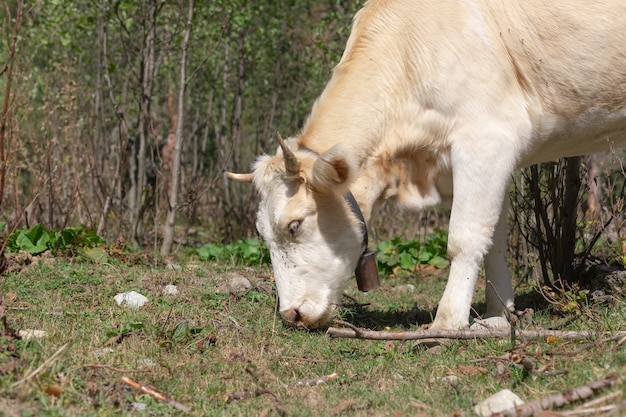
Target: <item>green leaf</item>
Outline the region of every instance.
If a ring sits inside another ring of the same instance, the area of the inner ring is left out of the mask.
[[[214,243],[208,243],[197,249],[196,251],[200,259],[203,260],[220,259],[224,251],[223,247]]]
[[[182,319],[175,324],[172,334],[172,340],[175,342],[181,342],[186,339],[190,332],[190,325],[188,320]]]
[[[407,252],[403,252],[400,256],[400,265],[403,269],[408,270],[412,270],[416,264],[416,260],[408,253]]]
[[[86,247],[84,250],[85,255],[90,259],[98,263],[106,262],[108,258],[108,255],[105,250],[99,247],[95,247],[91,248]]]
[[[51,236],[50,232],[43,228],[44,227],[40,224],[34,226],[29,230],[24,230],[20,231],[16,239],[16,244],[20,250],[23,250],[33,255],[35,255],[46,251],[51,240]]]
[[[440,256],[436,256],[434,257],[428,261],[428,265],[429,264],[439,269],[441,269],[445,268],[449,266],[449,261],[446,259]]]

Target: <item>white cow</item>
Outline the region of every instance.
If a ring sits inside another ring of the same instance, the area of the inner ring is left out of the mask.
[[[287,140],[274,156],[260,156],[251,174],[229,174],[236,180],[253,181],[261,197],[256,227],[269,246],[282,316],[287,323],[315,328],[329,323],[363,251],[363,227],[344,195],[350,189],[368,222],[377,204],[392,197],[402,206],[418,209],[431,205],[452,204],[447,251],[451,261],[450,275],[431,328],[452,329],[467,327],[471,301],[481,264],[485,260],[486,276],[508,308],[513,305],[513,292],[506,259],[506,212],[503,208],[509,179],[516,167],[626,145],[626,0],[438,0],[371,0],[358,13],[345,52],[300,134]],[[503,316],[505,307],[490,286],[486,291],[488,317]]]

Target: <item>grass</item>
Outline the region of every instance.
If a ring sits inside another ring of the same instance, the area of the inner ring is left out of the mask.
[[[3,276],[0,287],[9,328],[44,330],[48,335],[42,339],[14,340],[5,328],[0,339],[0,416],[57,416],[184,415],[182,411],[129,387],[121,378],[125,376],[149,385],[191,408],[190,416],[246,416],[290,414],[294,416],[432,416],[471,416],[473,404],[507,387],[527,401],[549,394],[559,393],[616,372],[622,378],[626,372],[626,346],[615,342],[585,346],[590,341],[533,340],[511,352],[508,340],[450,342],[432,350],[410,342],[392,342],[329,338],[324,332],[287,328],[277,319],[274,289],[268,268],[246,268],[198,261],[191,258],[181,259],[182,270],[169,270],[151,257],[144,263],[114,261],[99,263],[61,258],[46,260]],[[400,271],[397,276],[383,278],[383,289],[360,295],[353,284],[347,291],[365,306],[361,306],[348,299],[340,315],[347,321],[372,328],[410,329],[429,321],[445,284],[446,271],[427,267],[418,274]],[[626,329],[626,305],[623,297],[606,304],[590,306],[583,302],[570,318],[567,329],[596,329],[610,332]],[[534,320],[546,327],[562,318],[527,285],[517,289],[521,306],[535,308]],[[134,290],[147,296],[151,303],[137,310],[115,305],[114,294]],[[253,288],[237,294],[223,290],[231,272],[247,277]],[[530,358],[542,375],[527,375],[511,358],[513,352]],[[314,386],[297,386],[298,382],[336,373],[337,379]],[[32,378],[13,387],[54,355],[67,342],[69,346]],[[264,394],[226,402],[228,394],[266,390]],[[164,295],[163,289],[166,284],[175,284],[180,292],[177,296]],[[393,291],[394,287],[409,283],[416,285],[416,292]],[[477,310],[481,308],[481,291],[476,291]],[[143,403],[146,411],[137,411],[132,403]],[[622,381],[616,390],[625,389]]]

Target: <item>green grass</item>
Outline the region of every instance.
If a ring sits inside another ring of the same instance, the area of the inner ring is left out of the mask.
[[[543,375],[524,375],[521,368],[513,363],[508,340],[450,342],[436,349],[417,348],[414,343],[343,339],[331,339],[323,332],[286,328],[275,315],[276,302],[269,268],[231,268],[220,264],[181,259],[182,269],[176,272],[157,265],[126,265],[112,259],[109,263],[77,262],[61,258],[40,263],[2,277],[1,287],[8,326],[15,329],[37,329],[47,331],[45,339],[13,340],[4,333],[0,341],[0,415],[37,416],[58,416],[183,415],[179,410],[125,385],[122,376],[150,385],[192,409],[190,415],[244,416],[279,415],[282,408],[294,416],[350,415],[355,416],[429,416],[470,415],[473,404],[506,387],[528,401],[544,395],[561,392],[613,373],[626,374],[626,344],[608,343],[589,346],[575,354],[570,354],[589,341],[574,342],[534,340],[518,347],[514,353],[529,356]],[[412,329],[429,321],[444,287],[447,271],[427,268],[419,272],[400,271],[392,277],[383,277],[382,289],[361,295],[352,284],[347,293],[368,306],[358,306],[348,298],[340,316],[354,324],[371,328]],[[606,305],[589,306],[583,302],[567,329],[626,330],[626,303],[621,297]],[[517,290],[522,307],[534,307],[534,320],[545,326],[563,318],[546,305],[529,286],[523,286]],[[115,305],[113,295],[132,289],[149,297],[151,303],[135,311]],[[231,271],[248,277],[253,289],[239,295],[217,291]],[[27,382],[12,386],[39,367],[67,342],[68,348]],[[260,388],[272,393],[227,402],[223,399],[239,390],[252,392]],[[297,382],[335,373],[338,379],[315,386],[294,386]],[[168,284],[176,284],[180,292],[177,296],[163,295],[162,288]],[[392,289],[408,282],[417,286],[416,292],[397,292]],[[132,402],[146,403],[146,411],[133,411]],[[459,378],[454,385],[442,379],[450,374]],[[54,386],[63,388],[60,397],[49,394]],[[480,289],[475,298],[479,312],[483,303]],[[504,371],[497,372],[497,361],[503,362]],[[549,373],[567,369],[566,375]]]

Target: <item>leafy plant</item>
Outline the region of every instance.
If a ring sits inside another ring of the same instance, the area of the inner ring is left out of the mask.
[[[252,265],[265,264],[269,264],[270,260],[269,253],[264,244],[258,238],[244,239],[242,238],[232,243],[225,245],[214,243],[208,243],[197,249],[196,252],[201,260],[230,260],[236,262]]]
[[[423,264],[431,265],[437,268],[444,268],[448,266],[449,262],[446,258],[446,252],[447,232],[437,229],[434,234],[428,235],[423,243],[421,240],[404,240],[398,237],[388,240],[380,242],[377,248],[377,254],[376,258],[380,270],[389,273],[394,271],[399,268],[406,270],[413,270],[417,264]]]
[[[7,251],[13,252],[25,251],[33,255],[37,255],[51,249],[54,253],[71,251],[77,248],[88,248],[104,243],[104,240],[93,231],[82,226],[66,228],[60,231],[53,231],[46,228],[42,224],[37,224],[29,229],[25,228],[18,230],[14,230],[8,238],[7,243]]]
[[[563,281],[558,281],[554,288],[546,285],[542,286],[539,286],[539,291],[546,300],[552,305],[554,309],[564,314],[572,314],[577,316],[582,314],[586,306],[589,290],[585,289],[580,289],[578,283],[564,284]]]

